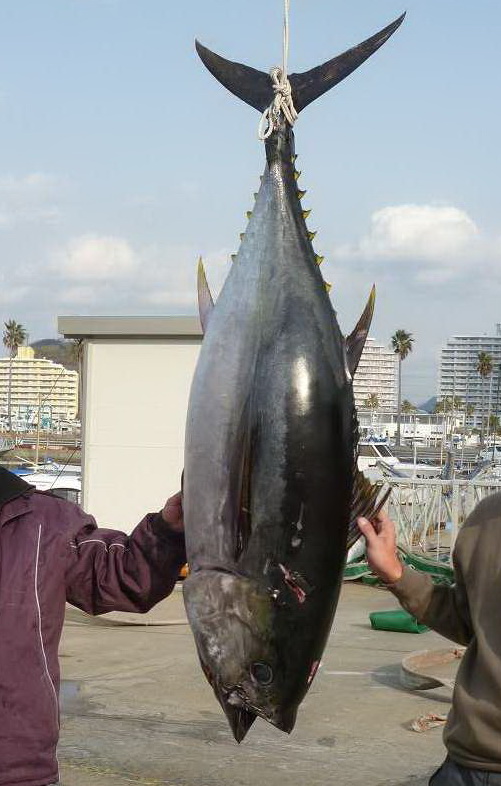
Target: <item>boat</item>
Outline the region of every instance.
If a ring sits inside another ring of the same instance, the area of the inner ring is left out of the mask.
[[[410,478],[437,478],[441,476],[442,468],[439,464],[416,462],[402,462],[394,454],[387,439],[379,439],[370,438],[359,441],[359,449],[358,468],[370,476],[378,475],[378,471],[384,475],[395,477]]]
[[[46,492],[76,504],[80,504],[82,483],[81,482],[81,467],[76,465],[60,465],[56,462],[49,460],[43,464],[37,466],[27,465],[10,470],[15,474],[40,491]]]
[[[495,465],[501,465],[501,444],[493,444],[488,446],[483,450],[479,454],[479,460],[483,462],[489,462]]]
[[[18,444],[16,440],[4,438],[0,438],[0,456],[16,448]]]

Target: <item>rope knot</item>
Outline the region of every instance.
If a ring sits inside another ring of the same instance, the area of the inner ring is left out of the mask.
[[[263,113],[259,126],[258,134],[261,141],[266,141],[279,126],[281,112],[289,124],[293,126],[298,116],[292,97],[292,89],[287,74],[287,67],[289,47],[289,18],[290,0],[284,0],[284,25],[283,48],[283,67],[275,67],[271,69],[270,75],[275,96],[273,102]]]
[[[271,105],[267,108],[263,114],[259,128],[259,138],[263,141],[269,138],[278,125],[281,112],[292,127],[298,116],[292,97],[292,88],[290,82],[282,68],[278,67],[271,68],[270,75],[275,96],[274,100]]]

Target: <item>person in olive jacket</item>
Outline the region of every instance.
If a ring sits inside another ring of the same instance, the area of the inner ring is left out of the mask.
[[[466,647],[457,675],[450,711],[444,733],[444,740],[448,754],[446,760],[429,781],[430,786],[501,786],[501,627],[499,620],[501,589],[501,494],[497,493],[482,500],[468,517],[459,532],[453,554],[454,586],[435,585],[430,576],[403,566],[396,554],[395,524],[383,512],[372,522],[362,518],[357,521],[367,543],[367,558],[372,569],[388,586],[404,607],[420,621],[444,636]]]
[[[57,782],[59,777],[56,750],[59,734],[59,674],[58,649],[67,601],[92,615],[113,611],[146,612],[171,592],[186,557],[180,492],[170,498],[161,512],[147,515],[129,536],[116,530],[98,528],[94,519],[72,503],[36,490],[16,475],[0,467],[0,786],[48,786]]]

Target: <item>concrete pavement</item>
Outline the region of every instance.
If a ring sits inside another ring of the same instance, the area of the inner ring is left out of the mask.
[[[400,660],[409,651],[446,646],[442,638],[431,632],[418,635],[372,631],[368,618],[369,611],[396,608],[396,602],[388,592],[354,583],[345,584],[334,627],[318,674],[299,711],[296,728],[289,737],[258,719],[240,747],[234,742],[224,716],[199,667],[191,632],[186,623],[180,590],[143,618],[135,615],[114,615],[94,620],[71,609],[67,616],[61,652],[63,721],[59,753],[63,786],[257,786],[323,786],[327,784],[358,786],[423,786],[444,757],[440,728],[420,734],[408,730],[410,722],[419,715],[448,712],[450,692],[444,689],[415,694],[401,688],[399,677]]]

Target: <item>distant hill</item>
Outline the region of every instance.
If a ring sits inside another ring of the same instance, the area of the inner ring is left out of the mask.
[[[419,405],[419,409],[423,410],[431,414],[434,413],[437,402],[437,397],[435,396],[429,399],[425,402],[423,404]]]
[[[41,346],[62,346],[69,343],[62,339],[53,339],[47,338],[49,339],[42,339],[31,343],[30,345],[34,348]]]
[[[35,357],[41,358],[45,358],[54,362],[59,363],[69,370],[78,370],[78,364],[74,356],[73,342],[60,339],[48,339],[37,340],[29,345],[35,350]]]

